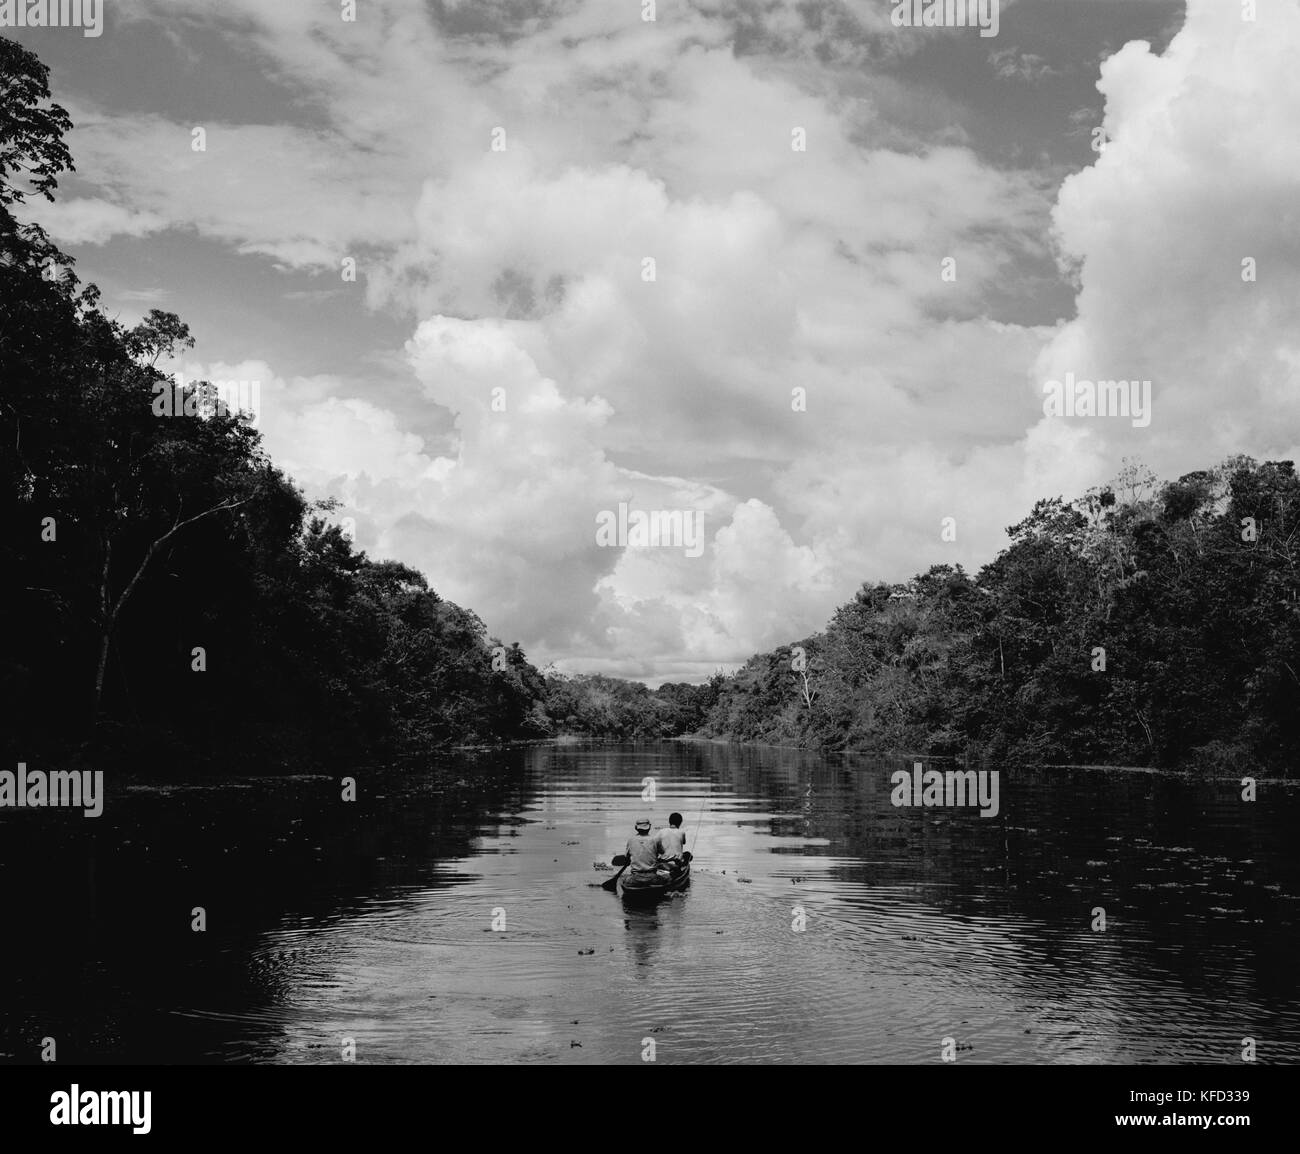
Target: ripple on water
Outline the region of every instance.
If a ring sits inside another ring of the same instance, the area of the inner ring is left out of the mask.
[[[1152,775],[1007,771],[1002,781],[1003,817],[896,809],[889,803],[891,763],[675,744],[631,749],[537,748],[373,780],[365,805],[341,815],[321,777],[230,783],[205,790],[149,788],[126,795],[114,816],[114,837],[66,858],[70,877],[138,894],[145,910],[189,906],[196,887],[222,916],[205,950],[158,935],[89,945],[100,952],[81,1014],[86,1034],[174,1060],[337,1062],[349,1037],[361,1062],[491,1062],[638,1063],[649,1040],[659,1062],[937,1062],[945,1038],[961,1045],[961,1062],[1237,1062],[1242,1036],[1262,1038],[1261,1061],[1300,1060],[1295,966],[1300,869],[1289,846],[1300,815],[1300,791],[1278,790],[1273,807],[1244,816],[1231,784]],[[681,810],[698,858],[690,890],[650,910],[633,910],[599,887],[637,816]],[[14,957],[0,958],[0,974],[30,1007],[43,1004],[60,979]],[[644,777],[656,778],[656,801],[641,801]],[[17,862],[11,842],[0,846],[0,866]],[[160,879],[155,860],[178,863]]]

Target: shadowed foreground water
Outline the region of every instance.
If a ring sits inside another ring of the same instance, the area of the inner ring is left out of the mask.
[[[640,1062],[648,1038],[659,1062],[936,1062],[948,1036],[964,1062],[1240,1063],[1242,1038],[1254,1038],[1261,1063],[1300,1060],[1300,1003],[1297,996],[1300,788],[1264,782],[1255,803],[1242,802],[1240,784],[1137,772],[1003,771],[997,818],[966,809],[893,807],[889,774],[912,763],[702,745],[666,744],[611,748],[556,746],[445,760],[416,771],[357,773],[358,801],[342,803],[338,777],[304,776],[167,786],[110,784],[102,819],[65,812],[0,810],[0,881],[6,900],[6,948],[0,952],[0,1059],[38,1061],[42,1037],[55,1037],[60,1062],[338,1062],[349,1037],[358,1062]],[[629,910],[598,886],[638,817],[684,812],[690,837],[704,806],[691,889],[650,910]],[[207,932],[191,931],[193,907],[204,907]],[[655,803],[640,801],[644,777],[656,779]],[[1093,931],[1094,907],[1105,908],[1106,931]]]

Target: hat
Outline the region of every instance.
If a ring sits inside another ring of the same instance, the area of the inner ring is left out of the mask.
[[[635,828],[638,833],[648,833],[651,828],[651,822],[646,819],[640,819],[635,824]]]

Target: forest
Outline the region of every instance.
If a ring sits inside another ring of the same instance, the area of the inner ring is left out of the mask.
[[[38,224],[19,222],[11,209],[32,197],[53,200],[59,174],[74,168],[63,139],[72,123],[50,96],[47,67],[21,46],[0,37],[0,433],[5,525],[0,564],[12,580],[0,605],[0,695],[6,703],[5,752],[10,758],[133,766],[214,765],[247,770],[375,762],[449,748],[577,734],[607,740],[652,739],[687,732],[702,724],[708,687],[668,684],[653,692],[640,683],[538,672],[519,647],[491,637],[478,615],[439,596],[424,575],[398,561],[368,558],[330,518],[331,502],[312,502],[267,456],[248,417],[221,404],[210,381],[178,385],[156,365],[195,343],[184,321],[157,309],[129,329],[103,315],[96,286],[80,283],[73,264]]]
[[[903,584],[865,584],[817,635],[751,659],[722,685],[702,732],[734,740],[1019,763],[1194,767],[1230,772],[1254,766],[1285,773],[1300,753],[1300,601],[1296,550],[1300,528],[1300,484],[1291,461],[1263,462],[1239,457],[1160,485],[1141,465],[1127,464],[1116,481],[1074,500],[1040,499],[1028,517],[1007,529],[1011,544],[973,577],[959,567],[937,566]]]
[[[330,518],[332,503],[311,501],[268,457],[249,419],[216,403],[211,383],[191,382],[176,413],[159,417],[153,401],[172,381],[156,365],[195,343],[180,317],[156,309],[131,328],[103,315],[99,297],[38,224],[20,222],[10,209],[31,197],[52,200],[59,174],[72,170],[67,113],[50,99],[47,67],[16,43],[0,38],[0,474],[7,531],[0,540],[0,567],[10,579],[0,604],[0,679],[6,759],[93,759],[97,766],[217,765],[237,770],[380,762],[453,747],[581,735],[608,742],[685,737],[1019,762],[1286,769],[1300,755],[1300,606],[1296,562],[1300,486],[1292,462],[1235,458],[1162,484],[1139,464],[1126,464],[1115,482],[1073,499],[1046,498],[1008,532],[1010,544],[976,575],[941,565],[902,584],[866,583],[818,634],[751,658],[735,674],[656,688],[614,678],[539,672],[516,643],[502,644],[474,612],[441,598],[425,575],[398,561],[369,559]]]

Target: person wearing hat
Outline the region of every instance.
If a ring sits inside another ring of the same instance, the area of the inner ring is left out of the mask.
[[[658,865],[658,839],[651,835],[651,823],[647,818],[636,821],[635,828],[636,834],[627,841],[626,855],[631,873],[654,873]]]

